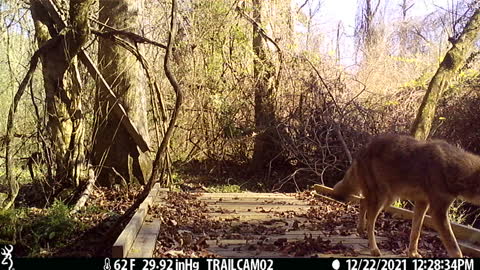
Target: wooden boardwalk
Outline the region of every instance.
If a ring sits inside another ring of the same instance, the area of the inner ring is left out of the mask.
[[[353,256],[365,257],[369,256],[367,240],[350,231],[345,234],[340,233],[333,234],[329,231],[320,229],[314,230],[303,225],[308,224],[309,220],[305,215],[308,211],[317,206],[306,200],[297,198],[295,194],[267,193],[202,193],[195,198],[206,205],[204,213],[207,218],[214,221],[226,221],[229,227],[239,227],[246,226],[263,228],[261,231],[239,231],[239,233],[232,232],[206,240],[207,250],[219,257],[285,257],[302,256],[302,254],[295,253],[281,252],[276,248],[268,248],[288,243],[305,242],[305,239],[319,239],[329,247],[341,246],[346,252],[321,252],[305,254],[309,257],[313,256],[322,257],[349,257]],[[163,204],[166,196],[166,191],[155,187],[150,196],[137,212],[118,239],[112,250],[113,257],[152,257],[160,229],[160,220],[148,214],[148,208],[156,205]],[[470,247],[471,253],[477,256],[480,254],[477,247],[470,243],[462,243],[466,248]],[[395,257],[399,256],[382,249],[384,257]],[[379,244],[387,240],[383,237],[376,236]],[[474,230],[470,238],[474,239],[480,235]],[[462,227],[463,234],[468,234],[467,230]]]
[[[340,243],[366,255],[367,240],[354,235],[348,236],[328,236],[324,231],[312,231],[296,228],[296,224],[302,223],[306,222],[307,218],[298,216],[302,214],[306,214],[308,210],[315,206],[308,203],[307,201],[296,198],[294,194],[266,193],[204,193],[197,199],[208,203],[211,212],[207,214],[213,219],[220,220],[234,220],[233,225],[239,226],[246,223],[250,225],[259,225],[268,227],[268,235],[253,232],[248,234],[236,235],[235,234],[228,237],[207,241],[210,251],[222,257],[269,257],[273,258],[278,257],[289,257],[293,256],[276,251],[260,250],[251,246],[252,243],[256,244],[261,242],[263,247],[268,247],[282,241],[291,242],[304,240],[307,236],[316,239],[319,237],[324,241],[330,241],[331,246]],[[324,256],[331,257],[333,254],[317,254],[318,257]],[[272,233],[277,229],[279,233]]]

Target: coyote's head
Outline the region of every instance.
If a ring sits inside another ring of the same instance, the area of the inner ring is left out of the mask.
[[[7,246],[5,246],[5,247],[1,249],[0,253],[3,257],[4,255],[2,262],[1,260],[1,265],[8,265],[8,270],[11,270],[13,266],[12,255],[13,250],[13,246],[11,245]]]

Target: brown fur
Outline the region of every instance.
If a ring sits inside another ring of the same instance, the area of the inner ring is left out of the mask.
[[[453,233],[448,218],[448,209],[455,198],[459,197],[476,204],[480,204],[480,157],[453,146],[443,141],[419,141],[411,137],[395,135],[385,135],[374,139],[361,151],[343,179],[334,188],[334,197],[338,199],[345,198],[349,195],[362,194],[363,198],[360,203],[360,213],[358,225],[358,233],[363,233],[366,225],[371,255],[380,256],[380,251],[377,246],[374,233],[375,222],[381,210],[398,198],[406,199],[415,201],[414,213],[408,253],[408,257],[421,257],[418,252],[418,242],[424,217],[429,208],[436,229],[450,257],[463,257]]]

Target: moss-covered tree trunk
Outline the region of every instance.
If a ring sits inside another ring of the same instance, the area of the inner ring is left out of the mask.
[[[88,22],[89,10],[94,0],[71,0],[69,6],[69,27],[67,31],[63,31],[59,39],[51,49],[41,54],[42,70],[46,98],[47,128],[51,143],[51,148],[56,166],[55,179],[63,181],[69,181],[78,186],[85,162],[83,139],[84,130],[83,125],[84,120],[82,111],[81,92],[81,86],[75,59],[78,53],[87,40],[90,33]],[[34,22],[37,41],[40,47],[52,38],[56,38],[59,34],[41,0],[31,0],[31,11]]]
[[[121,119],[111,112],[113,104],[108,102],[108,90],[100,84],[97,88],[96,111],[96,133],[94,139],[94,151],[93,155],[94,161],[101,169],[99,181],[102,185],[109,186],[116,183],[130,182],[136,180],[143,184],[151,175],[152,162],[148,152],[142,153],[138,148],[125,128],[121,124]],[[142,86],[140,65],[132,54],[109,39],[100,39],[98,52],[99,66],[101,72],[125,109],[127,114],[145,140],[149,143],[146,95],[146,91]],[[135,0],[99,0],[100,7],[99,20],[116,29],[138,33],[140,23],[143,1]],[[105,27],[105,31],[111,30]]]
[[[437,71],[430,82],[427,90],[417,113],[416,118],[411,129],[411,134],[418,139],[426,139],[429,135],[437,104],[444,91],[448,86],[450,80],[454,78],[457,72],[465,63],[475,46],[475,42],[478,38],[480,31],[480,8],[475,10],[475,11],[461,34],[457,40],[452,41],[452,46],[446,54]]]
[[[253,38],[254,64],[254,76],[255,80],[254,91],[254,99],[255,125],[257,133],[255,140],[253,156],[251,166],[252,170],[257,171],[262,169],[280,152],[279,145],[278,134],[276,130],[275,99],[275,92],[276,68],[271,56],[267,45],[267,41],[263,35],[260,28],[263,20],[266,1],[258,0],[253,0],[253,18],[257,24],[253,24]]]

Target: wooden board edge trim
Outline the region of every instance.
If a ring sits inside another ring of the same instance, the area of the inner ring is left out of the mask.
[[[124,258],[130,249],[135,239],[137,234],[141,227],[148,211],[144,208],[139,208],[117,239],[112,248],[112,257],[117,258]]]
[[[160,192],[164,190],[160,188],[160,183],[156,183],[152,188],[147,197],[140,205],[136,211],[134,215],[117,239],[112,248],[112,257],[117,258],[124,258],[127,254],[131,248],[137,235],[140,230],[143,223],[148,212],[149,207],[153,202],[153,198]]]

